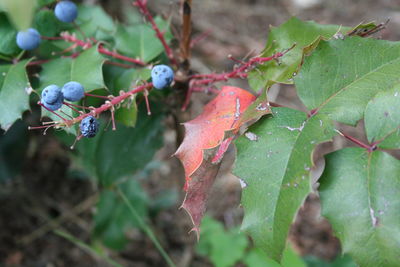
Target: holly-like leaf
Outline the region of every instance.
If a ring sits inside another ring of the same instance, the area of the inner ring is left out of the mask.
[[[212,185],[219,168],[222,156],[233,137],[226,136],[226,132],[233,132],[241,126],[243,122],[239,119],[243,113],[255,99],[255,96],[244,90],[236,87],[224,86],[219,94],[210,102],[204,108],[204,112],[191,121],[184,123],[186,134],[182,143],[175,154],[181,161],[185,169],[186,185],[185,183],[186,196],[182,206],[187,211],[191,218],[194,225],[193,229],[199,236],[199,225],[205,211],[207,194]]]
[[[335,234],[341,241],[342,251],[351,255],[354,260],[361,266],[397,266],[400,260],[400,203],[399,199],[400,191],[400,161],[385,152],[377,151],[369,153],[364,149],[358,148],[346,148],[330,154],[326,156],[326,165],[325,170],[320,180],[320,193],[322,205],[322,213],[331,223]]]
[[[293,83],[293,77],[298,70],[302,60],[304,52],[303,49],[307,47],[315,46],[321,38],[330,38],[340,30],[344,31],[349,28],[342,28],[338,25],[321,25],[311,21],[304,22],[294,17],[293,17],[279,27],[271,27],[266,47],[261,56],[267,57],[291,47],[295,44],[296,46],[288,52],[285,56],[280,59],[280,63],[273,61],[267,62],[250,72],[248,79],[249,83],[253,90],[258,91],[259,89],[267,87],[277,82],[290,84]]]
[[[1,127],[5,130],[9,129],[16,120],[21,118],[24,111],[29,110],[29,96],[32,89],[27,76],[25,68],[29,61],[25,60],[5,68],[3,65],[0,69],[0,75],[4,75],[4,79],[0,78],[0,123]]]
[[[116,35],[116,49],[125,54],[135,57],[139,58],[144,61],[148,62],[154,59],[164,51],[164,48],[160,41],[156,36],[153,29],[149,25],[145,24],[129,26],[119,26]],[[168,43],[172,38],[172,34],[169,30],[169,24],[165,21],[160,18],[156,16],[155,21],[158,26],[160,30],[165,32],[164,37]]]
[[[85,91],[88,92],[105,87],[103,76],[102,68],[105,58],[97,51],[97,47],[93,47],[83,52],[75,59],[67,58],[60,58],[52,60],[49,62],[42,65],[43,69],[40,75],[40,91],[45,87],[51,84],[55,84],[61,87],[66,83],[70,81],[75,81],[81,83],[84,87]]]
[[[312,160],[312,154],[316,145],[322,142],[330,140],[334,134],[332,123],[326,116],[318,115],[307,118],[306,113],[286,108],[274,108],[273,117],[265,118],[249,128],[249,131],[235,142],[237,149],[237,157],[235,165],[234,174],[242,180],[242,198],[241,202],[246,213],[241,227],[250,234],[255,242],[256,246],[260,247],[269,257],[279,262],[282,257],[282,253],[285,248],[286,240],[290,225],[293,221],[298,210],[306,197],[311,191],[311,182],[310,171],[314,164]]]
[[[379,147],[382,148],[391,149],[400,148],[400,86],[398,83],[392,90],[379,93],[368,103],[365,113],[365,126],[367,137],[370,142],[379,142]]]
[[[1,35],[0,42],[0,54],[9,55],[13,55],[18,53],[18,52],[22,50],[17,46],[16,42],[16,38],[17,32],[12,26],[9,22],[5,14],[6,13],[0,13],[0,37]]]
[[[308,109],[317,111],[320,113],[328,114],[331,118],[340,122],[353,125],[363,117],[364,111],[367,104],[378,92],[390,90],[393,86],[399,82],[398,73],[400,66],[400,43],[371,39],[366,39],[358,37],[347,37],[343,40],[339,40],[321,41],[312,55],[306,58],[299,74],[295,79],[296,88],[299,96]]]

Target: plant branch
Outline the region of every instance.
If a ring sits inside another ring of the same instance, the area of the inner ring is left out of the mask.
[[[154,84],[150,83],[146,83],[127,92],[124,92],[118,96],[114,97],[108,101],[107,101],[102,105],[100,107],[91,109],[90,113],[83,114],[77,117],[70,120],[66,120],[61,124],[63,124],[69,127],[70,126],[74,124],[79,122],[86,117],[91,115],[94,116],[98,115],[105,111],[110,110],[116,105],[120,104],[121,103],[126,99],[133,95],[146,90],[151,90]]]
[[[109,49],[104,48],[102,44],[101,43],[98,47],[98,52],[102,54],[110,56],[114,58],[133,63],[144,66],[146,63],[138,59],[132,58],[125,56],[113,51],[107,50]],[[62,33],[61,36],[62,40],[73,43],[77,46],[79,46],[85,49],[91,48],[93,46],[91,42],[86,42],[77,38],[73,35],[71,35],[68,33]]]
[[[155,22],[147,7],[147,0],[138,0],[133,3],[134,6],[138,7],[140,11],[149,22],[151,25],[156,34],[157,38],[159,39],[163,46],[168,58],[169,58],[170,62],[178,68],[178,64],[171,49],[167,43],[164,37],[164,33],[162,32],[161,31]]]
[[[294,45],[282,52],[279,52],[269,57],[257,57],[251,58],[248,62],[244,62],[240,67],[236,68],[232,71],[219,74],[213,73],[215,74],[208,74],[192,75],[190,78],[195,80],[192,83],[193,86],[206,85],[217,82],[222,81],[226,81],[231,78],[246,78],[248,75],[248,70],[256,65],[258,65],[272,60],[277,59],[283,56],[294,47]]]

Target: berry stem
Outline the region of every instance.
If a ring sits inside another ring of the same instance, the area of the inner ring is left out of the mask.
[[[159,39],[162,44],[167,55],[170,61],[174,66],[178,67],[178,64],[173,54],[172,50],[167,43],[164,37],[164,33],[162,33],[157,25],[154,20],[147,7],[147,0],[138,0],[133,3],[134,6],[138,7],[140,11],[145,17],[148,20],[156,34],[157,38]]]
[[[60,118],[65,122],[67,121],[67,120],[55,112],[48,108],[43,104],[40,102],[38,104],[47,110]]]
[[[105,99],[109,100],[109,97],[98,95],[91,94],[87,93],[85,93],[85,96],[88,96],[98,98]]]
[[[66,102],[63,102],[63,104],[64,104],[71,108],[73,107],[80,108],[84,109],[91,110],[90,108],[83,106],[81,106],[74,104]],[[79,111],[78,111],[75,109],[78,113],[82,113]]]
[[[81,112],[73,107],[73,106],[66,102],[63,102],[63,104],[64,104],[71,109],[79,114],[81,113]]]
[[[150,83],[145,83],[147,84],[142,85],[131,90],[123,93],[113,98],[102,105],[100,107],[92,109],[90,113],[83,114],[73,119],[65,121],[64,122],[66,126],[70,126],[81,121],[83,119],[90,115],[95,116],[105,111],[109,110],[113,108],[113,106],[117,105],[121,103],[126,99],[133,95],[146,90],[151,90],[154,84]]]

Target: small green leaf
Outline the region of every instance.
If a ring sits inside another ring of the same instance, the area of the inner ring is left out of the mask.
[[[400,66],[400,43],[356,37],[347,37],[343,40],[321,41],[312,55],[306,58],[299,74],[295,79],[298,95],[309,110],[317,109],[319,113],[323,113],[340,122],[353,125],[363,117],[364,111],[367,104],[378,92],[390,90],[395,84],[399,83],[400,79],[398,73]]]
[[[29,61],[25,60],[13,65],[9,66],[8,71],[5,76],[0,88],[0,124],[2,129],[8,130],[11,126],[16,120],[21,118],[24,111],[29,110],[29,96],[31,88],[26,72],[25,68]],[[7,67],[1,67],[0,70],[1,72],[3,68],[2,76],[5,71]],[[2,80],[0,78],[0,83]]]
[[[244,234],[239,232],[239,229],[235,228],[229,229],[229,231],[225,231],[223,225],[210,217],[207,216],[203,218],[201,225],[202,227],[202,236],[196,249],[199,254],[207,255],[215,267],[227,267],[232,266],[243,257],[248,244],[248,240]]]
[[[286,244],[286,240],[289,228],[298,210],[305,198],[311,191],[310,169],[313,165],[312,158],[312,152],[317,144],[331,139],[334,134],[331,120],[324,116],[319,115],[308,118],[305,113],[287,108],[277,108],[272,110],[274,116],[262,119],[248,130],[257,138],[240,137],[236,142],[237,150],[237,157],[235,165],[234,174],[242,180],[242,198],[241,202],[246,213],[241,227],[250,234],[255,242],[256,246],[260,247],[269,257],[279,262]]]
[[[162,145],[163,140],[162,135],[162,127],[161,123],[163,116],[156,113],[149,116],[142,111],[135,128],[126,127],[121,124],[117,125],[117,131],[107,131],[102,134],[96,152],[96,164],[97,174],[101,183],[105,185],[111,185],[120,178],[127,175],[132,174],[141,169],[152,159],[155,153]]]
[[[9,55],[14,55],[18,53],[18,52],[22,50],[17,46],[16,42],[16,38],[17,32],[12,26],[9,22],[5,14],[4,13],[0,13],[0,37],[1,35],[0,42],[0,54]]]
[[[370,142],[381,141],[378,146],[381,148],[391,149],[400,148],[400,85],[397,84],[393,90],[379,93],[368,103],[365,113],[365,126],[367,137]]]
[[[149,25],[141,24],[143,25],[125,26],[119,26],[116,35],[116,49],[125,54],[135,57],[139,58],[144,61],[148,62],[152,60],[162,53],[164,49],[160,41],[156,36],[154,31]],[[169,24],[165,21],[160,18],[161,17],[156,17],[155,20],[161,31],[166,31],[164,36],[167,42],[172,39],[172,35],[169,30]]]
[[[325,171],[319,181],[321,185],[319,190],[322,204],[322,213],[331,223],[336,236],[341,240],[342,251],[351,255],[354,260],[361,266],[397,266],[400,261],[400,202],[398,197],[400,193],[400,161],[385,152],[377,151],[369,153],[364,149],[358,148],[346,148],[327,155]]]
[[[295,47],[280,59],[280,64],[274,61],[268,62],[256,68],[254,71],[250,72],[248,80],[252,89],[256,91],[269,86],[276,82],[289,84],[293,82],[292,78],[298,70],[303,57],[303,49],[309,46],[315,45],[314,43],[318,42],[321,37],[326,38],[330,38],[340,29],[341,29],[339,25],[321,25],[311,21],[304,22],[294,17],[278,27],[271,27],[266,47],[261,56],[267,57],[289,48],[296,43]],[[344,30],[348,28],[341,28]]]
[[[128,242],[126,232],[131,228],[140,226],[135,217],[132,216],[127,206],[120,198],[116,192],[106,189],[101,193],[99,201],[97,205],[96,213],[94,219],[95,224],[94,229],[94,236],[102,240],[105,245],[113,249],[119,250],[123,249]],[[134,207],[135,209],[142,218],[146,217],[148,213],[147,207],[148,199],[145,193],[138,182],[132,179],[130,179],[119,186]]]
[[[21,30],[25,30],[30,27],[34,13],[36,5],[36,0],[0,0],[0,5],[7,13],[10,19],[16,27],[17,29]]]

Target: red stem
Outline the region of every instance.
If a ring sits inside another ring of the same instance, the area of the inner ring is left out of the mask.
[[[99,53],[106,55],[129,62],[144,66],[146,63],[138,59],[131,58],[126,56],[124,56],[116,52],[111,51],[105,48],[101,45],[99,45],[98,50]],[[74,36],[69,34],[64,34],[60,37],[65,41],[74,43],[84,49],[92,48],[92,44],[90,42],[86,42],[78,39]]]
[[[371,152],[375,150],[376,150],[376,145],[374,144],[369,145],[364,143],[361,141],[355,138],[337,130],[336,130],[339,134],[349,140],[354,143],[360,147],[367,149],[370,153]]]
[[[167,43],[164,37],[164,33],[161,32],[154,20],[152,16],[147,8],[147,0],[137,0],[137,1],[133,3],[133,5],[138,7],[140,11],[146,18],[150,23],[152,27],[155,32],[157,37],[161,42],[168,57],[170,61],[173,65],[178,66],[178,64],[173,54],[172,50]]]
[[[153,84],[152,83],[148,83],[131,90],[113,98],[102,105],[100,107],[92,109],[90,113],[83,114],[73,119],[65,121],[63,122],[68,126],[70,126],[81,121],[81,120],[90,115],[94,116],[99,114],[110,109],[114,106],[122,102],[126,99],[135,94],[141,92],[145,90],[151,90],[153,86]]]
[[[110,51],[107,49],[106,49],[100,45],[98,49],[99,53],[100,53],[111,56],[111,57],[123,60],[129,62],[136,63],[134,64],[142,65],[142,66],[146,65],[143,61],[136,59],[135,59],[121,55],[115,52]]]

